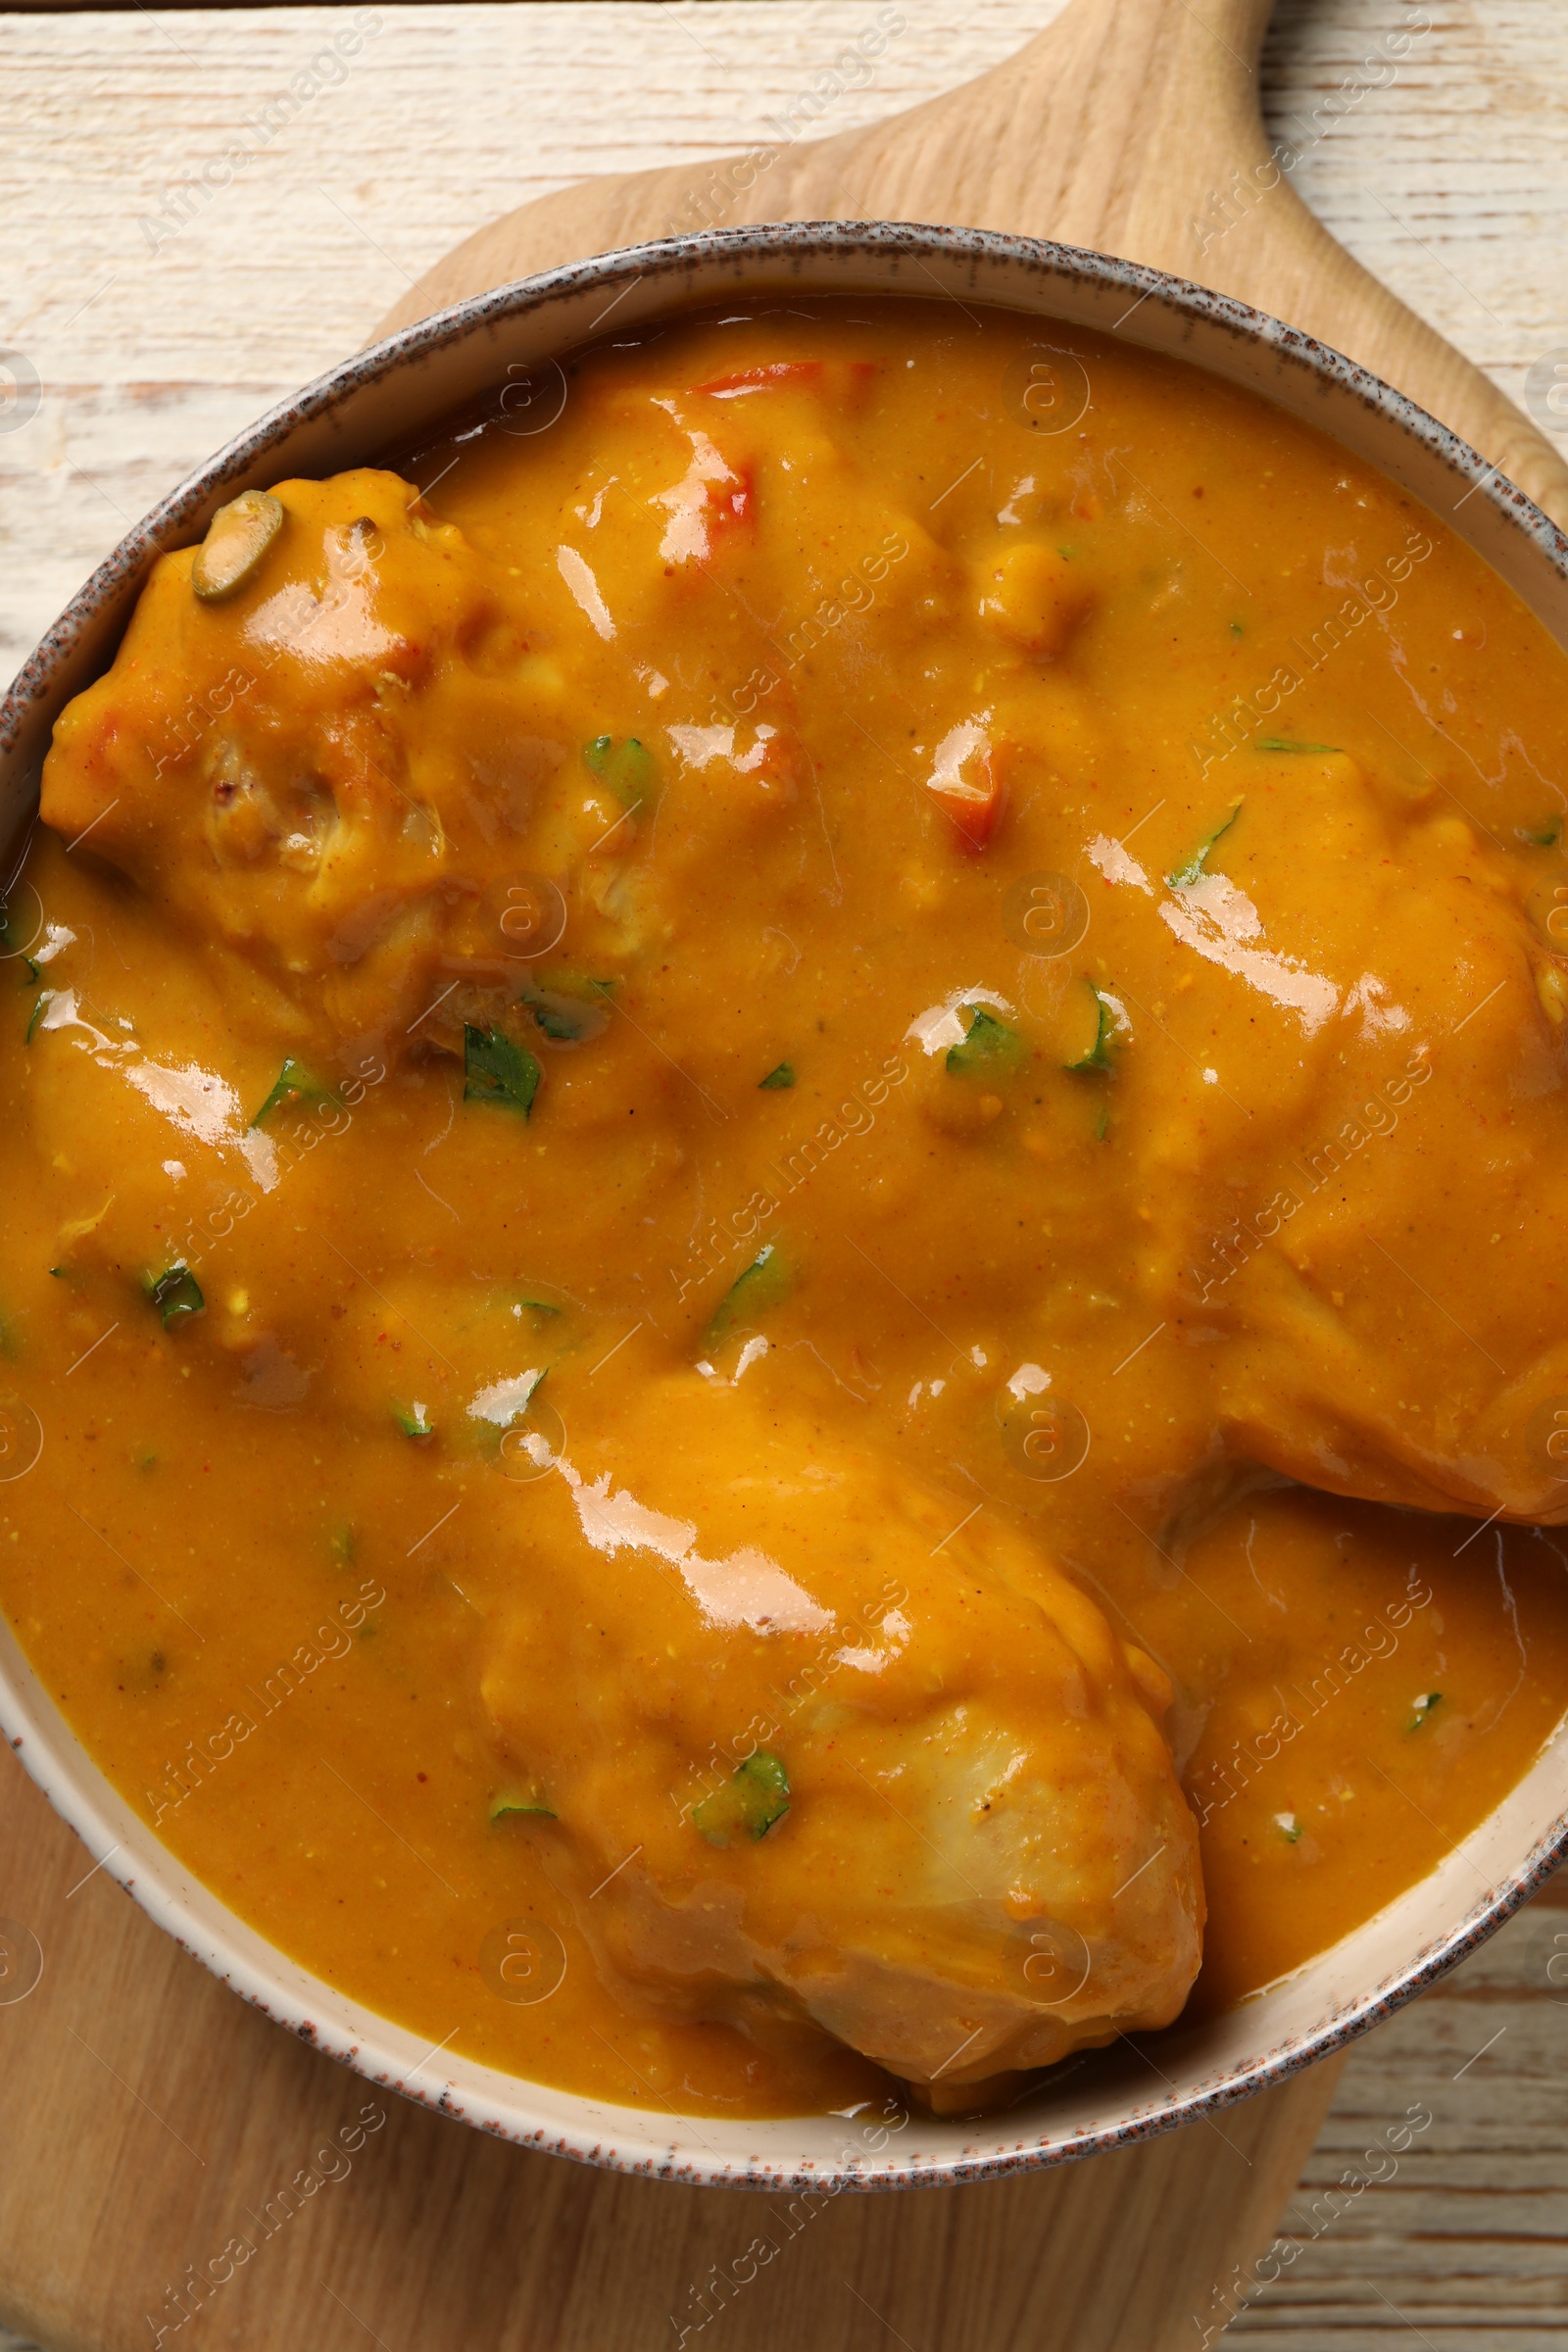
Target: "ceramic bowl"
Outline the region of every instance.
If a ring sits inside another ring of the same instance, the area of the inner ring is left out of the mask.
[[[131,532],[72,602],[23,670],[0,711],[0,816],[11,839],[35,807],[39,763],[61,707],[107,665],[156,555],[200,539],[215,509],[245,487],[374,462],[455,409],[511,384],[519,423],[548,422],[553,359],[613,320],[625,328],[690,302],[786,289],[959,300],[1112,333],[1246,387],[1324,431],[1428,505],[1494,567],[1559,640],[1568,643],[1568,544],[1542,512],[1439,422],[1348,361],[1267,316],[1173,277],[1082,251],[986,232],[831,223],[745,227],[630,249],[496,290],[430,318],[325,374],[224,447]],[[757,2122],[687,2118],[602,2103],[472,2064],[373,2014],[278,1951],[193,1879],[117,1793],[74,1738],[7,1628],[0,1630],[0,1721],[24,1764],[57,1809],[154,1920],[243,1997],[367,2078],[521,2144],[662,2179],[776,2188],[892,2187],[993,2176],[1120,2146],[1226,2106],[1335,2050],[1431,1984],[1507,1918],[1568,1854],[1568,1738],[1556,1737],[1497,1809],[1433,1872],[1341,1942],[1226,2016],[1073,2061],[1013,2109],[978,2120],[909,2121],[897,2132],[826,2116]]]

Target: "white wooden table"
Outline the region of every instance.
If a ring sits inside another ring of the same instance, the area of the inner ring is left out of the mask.
[[[20,352],[23,399],[7,412],[0,373],[0,663],[8,672],[121,532],[234,428],[360,343],[406,283],[480,220],[586,172],[684,160],[757,139],[872,20],[875,6],[824,0],[576,0],[400,6],[0,16],[0,351]],[[1568,2331],[1568,1886],[1534,1906],[1464,1969],[1358,2049],[1292,2214],[1299,2253],[1276,2282],[1252,2289],[1228,2340],[1286,2343],[1296,2352],[1379,2352],[1416,2341],[1463,2352],[1560,2352]],[[1568,345],[1568,10],[1552,0],[1282,0],[1263,66],[1266,113],[1295,145],[1318,118],[1297,183],[1346,244],[1518,398],[1533,361]],[[1054,0],[968,0],[961,14],[930,0],[899,0],[906,27],[889,45],[872,84],[835,100],[821,127],[843,129],[926,95],[1004,56],[1054,13]],[[1367,2184],[1361,2155],[1411,2108],[1432,2115],[1391,2177]],[[1387,30],[1429,23],[1388,87],[1361,63]],[[368,36],[346,61],[328,44],[358,21]],[[215,188],[232,148],[252,158]]]

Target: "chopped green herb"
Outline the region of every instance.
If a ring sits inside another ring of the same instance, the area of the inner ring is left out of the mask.
[[[20,954],[30,977],[35,981],[40,967],[26,952],[18,950],[13,936],[11,910],[4,902],[0,902],[0,953],[7,955]]]
[[[630,811],[653,798],[657,785],[657,766],[653,754],[635,736],[617,740],[606,734],[593,740],[583,748],[583,759],[590,771],[612,792]]]
[[[778,1303],[790,1291],[792,1276],[776,1243],[767,1243],[755,1259],[743,1270],[714,1310],[704,1332],[705,1345],[714,1345],[739,1324]]]
[[[1235,822],[1243,803],[1240,797],[1232,804],[1228,812],[1203,838],[1194,853],[1182,865],[1167,876],[1168,884],[1175,889],[1195,884],[1204,874],[1207,854]],[[1315,747],[1280,746],[1258,748],[1304,749]]]
[[[554,1809],[547,1805],[539,1794],[530,1792],[525,1794],[500,1793],[491,1799],[488,1809],[488,1819],[493,1824],[510,1817],[530,1816],[554,1820],[558,1818]]]
[[[25,1033],[24,1043],[30,1046],[42,1015],[54,992],[45,989],[38,997],[30,1014]]]
[[[548,1038],[556,1042],[581,1042],[586,1031],[579,1015],[562,1013],[546,1003],[541,1002],[531,1006],[537,1024]]]
[[[1291,1812],[1283,1812],[1275,1815],[1273,1819],[1287,1842],[1294,1843],[1299,1840],[1302,1831],[1297,1816]]]
[[[203,1312],[205,1304],[204,1297],[194,1275],[181,1261],[173,1265],[158,1276],[148,1278],[146,1285],[151,1301],[158,1310],[166,1330],[177,1320]]]
[[[971,1016],[961,1043],[949,1049],[945,1066],[952,1075],[997,1079],[1015,1073],[1027,1056],[1027,1049],[1022,1038],[981,1005],[962,1008]]]
[[[1259,738],[1253,748],[1259,752],[1293,755],[1340,755],[1344,747],[1276,737]]]
[[[1096,1142],[1104,1140],[1108,1125],[1108,1107],[1102,1107],[1095,1131]]]
[[[1539,829],[1524,827],[1515,827],[1515,837],[1537,848],[1549,849],[1558,846],[1562,837],[1563,819],[1559,816],[1551,819]]]
[[[1407,1733],[1419,1731],[1430,1719],[1432,1713],[1442,1701],[1444,1692],[1434,1690],[1418,1695],[1414,1702],[1414,1710],[1411,1721],[1406,1726]]]
[[[1085,984],[1094,1000],[1097,1011],[1096,1032],[1093,1041],[1083,1055],[1063,1065],[1067,1070],[1078,1072],[1109,1070],[1113,1066],[1110,1049],[1113,1033],[1113,1012],[1108,999],[1100,992],[1090,980]]]
[[[52,1266],[47,1270],[51,1277],[64,1280],[71,1279],[69,1269],[59,1266]]]
[[[465,1101],[481,1102],[519,1112],[526,1120],[540,1080],[540,1065],[526,1050],[499,1030],[484,1030],[465,1024]]]
[[[739,1766],[727,1785],[693,1808],[691,1818],[702,1837],[711,1845],[725,1848],[740,1835],[756,1839],[762,1838],[790,1809],[790,1786],[786,1768],[777,1755],[760,1749]]]
[[[1245,634],[1244,624],[1234,618],[1229,624],[1230,633],[1238,639]]]
[[[278,1077],[250,1123],[253,1129],[261,1126],[270,1114],[292,1100],[315,1101],[333,1100],[329,1090],[293,1057],[285,1057]]]
[[[796,1082],[794,1066],[787,1060],[779,1063],[758,1083],[760,1090],[776,1091],[793,1088]]]
[[[416,1401],[410,1405],[394,1404],[392,1409],[395,1420],[405,1436],[413,1441],[430,1438],[435,1434],[434,1425],[428,1417],[427,1408],[423,1403]]]
[[[544,1299],[524,1295],[514,1302],[514,1311],[526,1310],[537,1316],[548,1318],[558,1318],[562,1311],[559,1305]]]
[[[595,983],[576,983],[570,988],[544,989],[530,982],[518,989],[519,1000],[529,1007],[539,1028],[554,1042],[578,1044],[602,1033],[608,1024],[609,1012],[601,1000],[575,993],[573,989],[594,989]]]
[[[332,1530],[328,1539],[328,1546],[331,1557],[337,1564],[345,1567],[352,1564],[356,1556],[358,1545],[357,1534],[351,1526],[343,1525]]]

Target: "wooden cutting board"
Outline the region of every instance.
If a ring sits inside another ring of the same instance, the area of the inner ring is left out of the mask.
[[[648,2352],[723,2329],[733,2352],[865,2352],[891,2339],[918,2352],[1165,2352],[1209,2340],[1232,2304],[1230,2287],[1270,2234],[1334,2090],[1335,2061],[1208,2124],[1063,2171],[976,2187],[844,2199],[768,2223],[774,2199],[632,2181],[517,2151],[370,2089],[244,2007],[156,1930],[101,1873],[6,1753],[0,1765],[0,2314],[58,2352],[116,2352],[186,2341],[179,2282],[234,2240],[256,2246],[186,2327],[248,2352]],[[1559,519],[1568,519],[1568,468],[1504,396],[1347,256],[1298,201],[1260,127],[1255,70],[1269,0],[1075,0],[1017,59],[946,97],[862,132],[782,146],[760,170],[708,164],[586,182],[491,223],[431,270],[384,326],[529,271],[683,226],[776,219],[891,218],[1014,229],[1097,247],[1192,276],[1282,316],[1374,368],[1459,430]],[[316,2183],[267,2234],[256,2222],[296,2180]],[[761,2230],[781,2247],[762,2266],[745,2252]],[[25,1998],[9,2000],[37,1952],[43,1972]]]
[[[46,1806],[12,1756],[0,1749],[0,1911],[24,1924],[43,1955],[43,1973],[24,2000],[0,2003],[0,2314],[56,2352],[143,2352],[208,2346],[268,2352],[675,2352],[683,2325],[688,2352],[1191,2352],[1216,2318],[1214,2283],[1264,2246],[1316,2133],[1339,2072],[1334,2061],[1228,2114],[1139,2148],[1051,2173],[967,2188],[803,2201],[629,2180],[514,2148],[378,2090],[311,2050],[243,2004],[167,1938],[101,1871]],[[255,2247],[183,2328],[172,2290],[237,2237]],[[778,2251],[746,2260],[760,2232]]]

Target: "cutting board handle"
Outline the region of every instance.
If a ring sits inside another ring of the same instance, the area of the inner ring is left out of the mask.
[[[1207,215],[1222,226],[1226,197],[1240,184],[1262,197],[1270,175],[1257,72],[1272,0],[1072,0],[1020,53],[958,90],[859,135],[860,162],[885,188],[895,175],[906,202],[888,217],[957,221],[1055,237],[1146,261],[1155,246],[1172,257],[1159,265],[1196,276],[1204,242],[1187,224]],[[908,209],[934,187],[941,187],[943,210]],[[1246,211],[1247,195],[1231,196],[1234,214]]]

